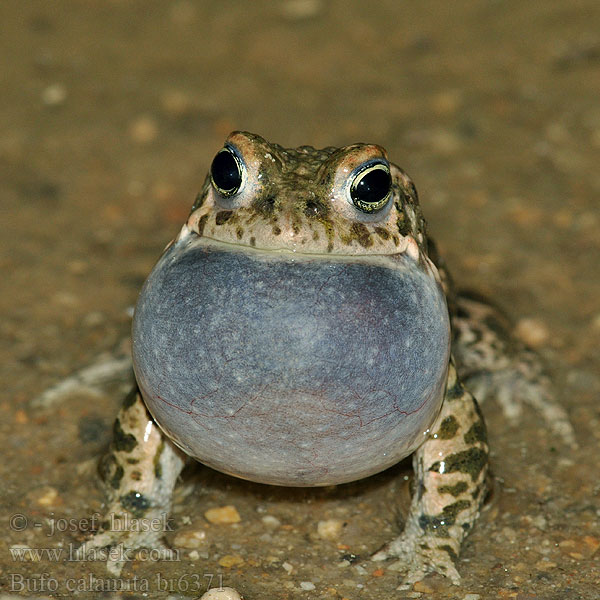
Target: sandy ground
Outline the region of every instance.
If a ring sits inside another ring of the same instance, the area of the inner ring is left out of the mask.
[[[1,251],[0,438],[4,450],[0,471],[0,592],[65,597],[76,587],[82,597],[111,597],[199,597],[210,581],[241,589],[248,599],[516,598],[585,599],[600,598],[599,454],[600,229],[600,9],[596,1],[379,2],[299,0],[282,2],[101,1],[57,2],[6,0],[0,9],[0,182]],[[284,145],[339,145],[356,141],[379,142],[415,179],[429,224],[458,281],[495,299],[548,359],[559,396],[571,415],[581,448],[570,450],[528,409],[517,427],[510,426],[494,403],[485,407],[491,439],[494,494],[461,555],[459,588],[436,575],[402,591],[398,574],[367,557],[396,531],[408,497],[405,464],[364,482],[331,489],[288,491],[236,481],[198,466],[189,470],[179,488],[170,543],[198,544],[170,563],[139,560],[127,564],[119,578],[109,578],[102,564],[69,560],[68,549],[83,540],[82,520],[101,509],[102,496],[94,467],[108,441],[120,393],[74,398],[44,410],[30,404],[46,387],[105,353],[118,352],[129,329],[129,307],[162,248],[180,228],[214,154],[230,129],[251,130]],[[207,522],[205,510],[234,504],[242,520],[232,526]],[[342,522],[329,540],[318,534],[319,521]],[[18,559],[15,548],[43,549],[40,555]]]

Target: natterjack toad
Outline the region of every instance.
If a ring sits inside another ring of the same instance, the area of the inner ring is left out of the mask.
[[[538,406],[570,443],[573,435],[564,412],[552,400],[537,356],[508,337],[495,310],[482,301],[457,295],[429,237],[413,183],[401,169],[389,162],[382,147],[363,144],[319,150],[307,146],[288,150],[249,133],[235,132],[215,157],[210,172],[179,235],[167,248],[144,285],[136,308],[133,327],[133,355],[137,386],[128,397],[115,423],[111,451],[101,464],[108,491],[111,522],[158,517],[169,510],[173,488],[187,455],[223,472],[264,483],[295,486],[329,485],[359,479],[380,471],[414,452],[415,489],[404,531],[372,558],[401,557],[408,583],[434,571],[459,581],[456,563],[462,540],[476,521],[485,494],[488,453],[485,424],[476,402],[463,383],[473,382],[482,396],[497,395],[507,406],[519,397]],[[82,552],[119,543],[131,548],[160,545],[160,531],[121,531],[114,527],[98,533],[81,548]]]

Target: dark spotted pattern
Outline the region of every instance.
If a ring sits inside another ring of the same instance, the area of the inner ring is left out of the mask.
[[[135,402],[137,397],[137,392],[136,388],[133,388],[127,395],[123,403],[123,409],[127,409],[134,405]]]
[[[115,450],[121,452],[131,452],[137,445],[137,441],[134,435],[125,433],[121,425],[119,418],[117,418],[114,423],[113,430],[113,438],[112,443]]]
[[[388,240],[390,238],[390,234],[385,228],[376,226],[375,228],[374,226],[374,231],[380,238],[384,240]]]
[[[221,225],[227,222],[231,218],[234,213],[232,210],[223,210],[216,213],[215,220],[216,225]]]
[[[445,439],[444,440],[453,438],[458,430],[459,426],[457,419],[452,415],[450,415],[441,422],[440,426],[435,435],[441,439]]]
[[[371,233],[363,223],[357,223],[352,224],[350,229],[351,237],[348,243],[354,238],[362,247],[367,248],[373,245],[373,241],[371,235]]]
[[[459,472],[469,474],[473,482],[478,477],[487,462],[487,452],[479,448],[471,448],[471,449],[455,453],[447,457],[442,461],[437,461],[430,467],[430,471],[440,472],[443,463],[443,472],[448,473]]]
[[[123,508],[132,514],[137,518],[140,518],[144,516],[151,505],[150,501],[141,493],[136,491],[132,491],[121,497],[120,501]]]
[[[420,516],[419,523],[422,529],[427,532],[432,533],[432,532],[441,537],[450,537],[449,528],[456,523],[456,516],[459,512],[468,508],[471,506],[471,502],[466,500],[461,500],[445,506],[442,512],[434,516],[424,514]]]
[[[200,219],[198,223],[198,232],[200,236],[203,235],[204,229],[206,225],[208,219],[208,215],[203,215]]]
[[[487,438],[487,434],[485,425],[482,419],[471,426],[471,427],[464,436],[465,443],[469,444],[473,444],[477,442],[485,442]]]
[[[165,442],[163,438],[157,452],[156,453],[153,460],[154,466],[154,474],[157,479],[162,479],[162,468],[160,460],[165,447]]]
[[[124,474],[124,468],[117,462],[112,454],[108,452],[101,460],[98,467],[100,475],[104,482],[113,489],[118,489]]]
[[[463,492],[467,491],[468,487],[467,482],[461,481],[453,486],[447,485],[439,486],[438,491],[442,494],[449,494],[456,497],[463,493]]]

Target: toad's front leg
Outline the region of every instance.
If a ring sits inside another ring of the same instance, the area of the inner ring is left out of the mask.
[[[78,553],[81,558],[97,556],[99,549],[114,547],[116,551],[108,553],[107,568],[114,574],[118,574],[129,556],[127,552],[142,548],[159,548],[168,553],[162,542],[167,517],[170,510],[172,493],[176,480],[184,465],[184,455],[164,436],[147,410],[139,392],[136,387],[126,398],[114,424],[112,441],[109,452],[102,460],[100,469],[107,490],[108,506],[101,525],[101,530],[79,548]]]
[[[456,585],[460,579],[456,564],[462,541],[477,519],[485,493],[488,453],[485,424],[475,400],[458,380],[455,368],[451,363],[443,407],[427,439],[414,455],[415,484],[410,510],[403,533],[374,555],[372,560],[382,560],[392,557],[399,557],[406,575],[405,579],[409,584],[421,579],[429,572],[437,572],[446,576]]]

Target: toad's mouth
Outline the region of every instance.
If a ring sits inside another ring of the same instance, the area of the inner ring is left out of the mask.
[[[413,451],[423,440],[441,405],[449,359],[450,335],[448,312],[440,285],[407,253],[382,256],[312,255],[241,247],[185,232],[166,250],[144,285],[136,307],[133,330],[133,352],[136,377],[150,411],[170,438],[198,460],[228,473],[266,483],[309,486],[333,484],[358,479],[388,467]]]
[[[217,249],[260,254],[290,260],[315,260],[342,261],[379,262],[396,257],[405,256],[410,258],[419,264],[432,276],[437,280],[439,279],[437,270],[426,255],[422,253],[414,239],[409,236],[402,237],[394,246],[385,245],[379,252],[371,249],[367,252],[360,252],[355,249],[348,248],[346,254],[340,248],[333,252],[328,252],[325,248],[313,247],[308,247],[304,244],[291,242],[286,244],[276,244],[269,238],[265,244],[254,238],[251,243],[241,240],[213,237],[205,233],[201,234],[185,225],[178,236],[168,245],[167,249],[173,245],[200,246]]]
[[[407,253],[417,259],[419,252],[418,244],[410,234],[401,234],[393,212],[383,221],[361,222],[348,219],[336,214],[319,219],[315,217],[303,219],[295,214],[281,214],[277,218],[262,215],[244,208],[233,210],[216,210],[211,206],[206,206],[201,209],[193,212],[179,234],[180,239],[193,232],[203,238],[240,247],[255,248],[259,250],[311,255],[319,254],[331,256],[338,255],[344,256],[391,255],[402,253]]]

